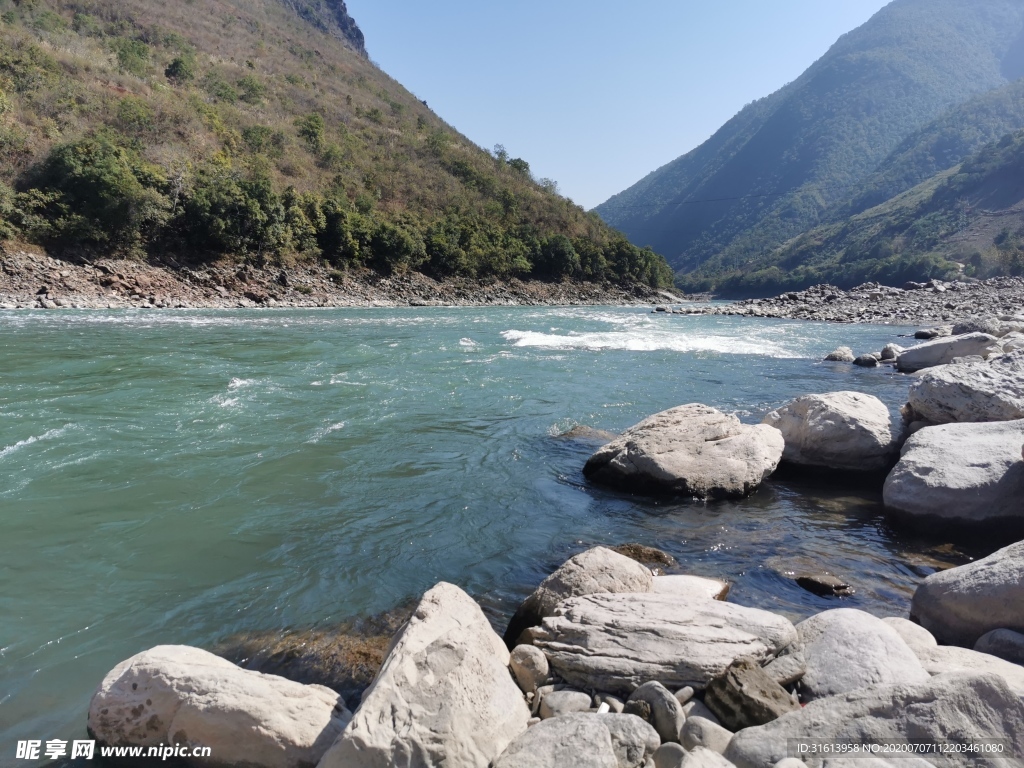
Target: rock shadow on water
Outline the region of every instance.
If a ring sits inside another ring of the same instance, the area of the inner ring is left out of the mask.
[[[409,618],[415,607],[415,601],[407,601],[389,611],[367,617],[348,620],[338,625],[306,629],[251,631],[232,635],[212,648],[212,652],[246,669],[279,676],[304,684],[321,684],[342,695],[352,711],[356,709],[364,692],[372,683],[382,665],[393,637]]]

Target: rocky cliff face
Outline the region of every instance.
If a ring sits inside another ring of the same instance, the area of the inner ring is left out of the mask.
[[[284,4],[292,8],[304,19],[341,40],[349,47],[364,57],[368,58],[363,34],[353,18],[349,14],[344,0],[281,0]]]

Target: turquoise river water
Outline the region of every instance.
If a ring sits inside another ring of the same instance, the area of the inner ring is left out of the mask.
[[[548,571],[587,545],[636,541],[660,547],[677,556],[683,570],[734,581],[730,600],[777,610],[796,618],[839,604],[803,591],[780,571],[815,563],[850,579],[858,591],[841,603],[886,615],[905,615],[914,586],[942,563],[961,562],[970,554],[938,540],[912,538],[886,522],[876,489],[771,481],[747,501],[710,504],[643,500],[587,486],[580,469],[595,445],[557,437],[576,424],[618,431],[654,412],[686,402],[705,402],[756,423],[770,409],[801,393],[854,389],[878,395],[895,410],[905,401],[908,381],[888,368],[869,370],[818,361],[838,344],[876,351],[908,329],[714,317],[655,316],[639,308],[379,309],[378,310],[0,313],[0,764],[9,764],[16,739],[82,738],[90,693],[114,663],[155,644],[183,643],[212,647],[232,633],[321,626],[388,609],[447,579],[479,598],[497,626]]]

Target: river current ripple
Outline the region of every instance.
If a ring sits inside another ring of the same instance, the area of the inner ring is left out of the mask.
[[[770,482],[748,501],[711,504],[644,500],[589,487],[580,472],[594,445],[557,437],[576,424],[618,431],[659,410],[701,401],[757,423],[767,411],[802,393],[855,389],[877,395],[895,411],[905,400],[909,380],[886,368],[869,370],[818,361],[840,343],[861,352],[878,350],[910,329],[716,317],[656,316],[637,308],[434,308],[381,310],[0,313],[0,755],[12,756],[16,739],[82,738],[88,697],[114,663],[152,645],[175,642],[211,647],[236,632],[323,626],[391,608],[445,579],[476,595],[497,625],[547,572],[587,545],[636,541],[669,550],[687,572],[732,580],[731,600],[801,617],[839,604],[799,589],[783,572],[806,566],[823,566],[851,580],[858,592],[841,603],[885,615],[905,615],[914,586],[933,569],[977,555],[939,540],[913,539],[886,522],[876,489]]]

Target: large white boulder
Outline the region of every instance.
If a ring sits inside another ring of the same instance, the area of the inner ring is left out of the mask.
[[[881,620],[861,610],[845,608],[826,611],[799,623],[796,627],[804,647],[806,671],[800,682],[801,701],[808,701],[873,686],[922,683],[930,677],[913,651],[893,628]]]
[[[751,494],[777,466],[781,458],[784,446],[781,432],[765,425],[744,425],[736,418],[704,405],[690,403],[654,415],[627,430],[619,437],[598,450],[585,465],[584,474],[592,481],[640,493],[681,495],[702,498],[739,498]]]
[[[374,683],[366,692],[351,722],[320,763],[320,768],[386,768],[397,765],[419,768],[442,765],[448,768],[485,768],[526,728],[531,714],[509,670],[510,653],[494,632],[477,603],[458,587],[441,582],[424,595],[406,626],[397,635]]]
[[[1024,699],[1024,668],[1018,665],[988,654],[956,646],[937,646],[916,651],[917,655],[926,671],[933,676],[950,672],[983,673],[993,674],[1001,677],[1016,694]]]
[[[1013,754],[985,763],[994,768],[1017,768],[1024,744],[1024,703],[997,676],[954,674],[933,677],[923,683],[862,689],[812,702],[799,711],[787,714],[766,725],[745,729],[734,736],[725,754],[738,768],[770,768],[788,756],[788,740],[799,739],[855,744],[907,742],[945,744],[953,742],[1000,739],[1009,744]],[[973,758],[960,754],[945,754],[927,758],[940,768],[975,765]]]
[[[1024,420],[1008,422],[949,424],[921,429],[908,439],[902,450],[900,459],[885,481],[883,495],[885,506],[911,517],[962,523],[1002,522],[1011,524],[1024,520],[1024,463],[1020,452],[1024,440]]]
[[[895,447],[893,439],[889,409],[876,397],[856,392],[845,391],[836,393],[804,395],[766,416],[763,423],[774,427],[781,432],[785,441],[783,461],[799,465],[844,470],[866,471],[886,469],[891,465]]]
[[[87,729],[100,744],[116,746],[154,746],[164,744],[211,748],[211,764],[260,768],[310,768],[316,765],[352,717],[338,694],[320,685],[304,685],[276,676],[246,670],[201,649],[185,646],[158,646],[123,661],[107,674],[90,702]]]
[[[917,588],[912,600],[911,615],[943,644],[972,647],[981,636],[994,629],[1009,629],[1024,633],[1024,541],[1009,546],[973,563],[932,574]]]
[[[504,636],[505,643],[514,646],[522,631],[529,627],[538,625],[544,617],[552,615],[560,602],[570,597],[601,593],[651,592],[654,577],[652,571],[641,563],[604,547],[595,547],[571,558],[545,579],[522,604],[511,619]]]
[[[924,372],[910,390],[909,403],[917,417],[935,424],[959,422],[986,422],[1024,419],[1024,351],[999,356],[987,361],[971,361],[936,367]]]
[[[979,355],[983,356],[991,350],[996,342],[996,337],[983,333],[971,333],[962,335],[934,339],[904,350],[897,358],[897,369],[902,372],[913,372],[927,368],[950,363],[956,358]]]
[[[658,734],[650,725],[635,715],[578,713],[549,719],[535,725],[514,740],[494,763],[494,768],[630,768],[641,768],[660,745]]]
[[[687,686],[702,690],[710,680],[721,675],[736,659],[746,656],[764,663],[797,639],[796,630],[787,619],[766,611],[703,598],[683,599],[671,594],[643,594],[602,594],[569,599],[559,605],[555,616],[546,618],[537,632],[536,644],[547,654],[553,670],[572,685],[582,689],[628,694],[646,681],[657,680],[672,691]]]

